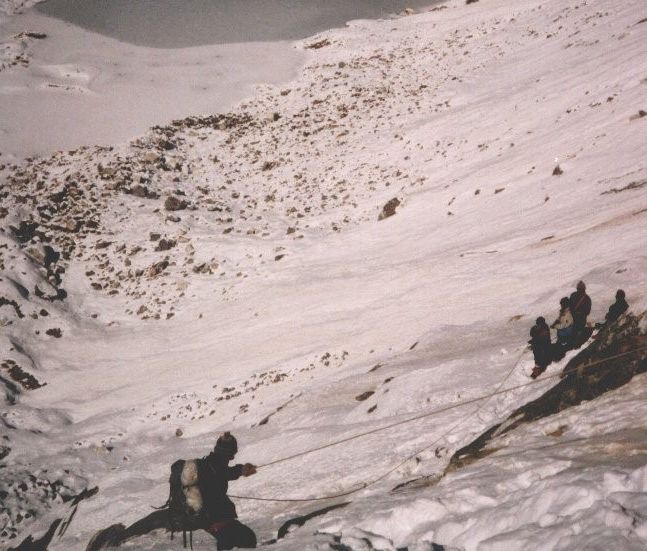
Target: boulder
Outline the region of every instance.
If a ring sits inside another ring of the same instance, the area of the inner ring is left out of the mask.
[[[383,220],[396,214],[396,209],[401,203],[398,198],[393,198],[385,204],[381,212],[378,217],[378,221]]]
[[[189,206],[187,201],[174,196],[168,196],[165,201],[164,208],[168,211],[175,211],[184,210]]]

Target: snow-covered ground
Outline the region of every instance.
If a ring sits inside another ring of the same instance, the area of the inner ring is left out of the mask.
[[[124,142],[154,125],[192,114],[211,113],[226,109],[252,93],[256,82],[279,83],[294,77],[305,56],[285,41],[278,42],[227,44],[175,49],[163,49],[137,46],[92,33],[73,25],[31,10],[14,17],[0,16],[0,151],[13,157],[48,154],[81,146]]]
[[[601,320],[617,288],[623,287],[634,313],[645,312],[647,217],[647,8],[644,1],[492,0],[468,4],[454,0],[435,10],[390,21],[363,21],[304,40],[295,46],[309,59],[295,80],[278,86],[267,84],[225,116],[195,117],[157,128],[126,144],[87,148],[17,163],[0,160],[2,184],[0,249],[3,379],[14,364],[47,386],[19,392],[8,387],[2,414],[4,508],[2,546],[16,544],[29,534],[40,536],[53,520],[72,511],[62,498],[98,485],[98,494],[80,503],[71,524],[49,549],[84,549],[93,533],[115,523],[132,524],[166,499],[168,470],[172,460],[206,455],[221,430],[231,430],[240,439],[240,460],[261,464],[490,392],[528,381],[533,359],[525,350],[528,329],[538,315],[556,316],[559,300],[584,278],[593,301],[592,319]],[[305,523],[271,546],[275,549],[428,550],[436,544],[459,549],[644,549],[647,542],[647,378],[642,374],[623,388],[500,437],[494,453],[437,481],[455,450],[555,383],[548,377],[531,386],[259,470],[258,475],[230,484],[236,496],[307,498],[340,493],[379,478],[410,456],[415,456],[385,478],[352,495],[330,501],[285,503],[236,499],[240,517],[267,541],[286,520],[343,501],[351,503]],[[179,546],[160,531],[126,543],[125,548],[158,551]],[[384,204],[397,197],[396,215],[377,221]],[[194,536],[196,549],[214,546],[205,532]],[[392,491],[400,483],[421,477],[428,481]],[[555,374],[569,358],[547,370]]]

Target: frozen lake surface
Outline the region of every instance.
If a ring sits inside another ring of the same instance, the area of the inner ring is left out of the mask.
[[[180,48],[205,45],[241,42],[259,42],[293,40],[305,38],[326,29],[343,26],[348,20],[385,17],[408,8],[420,9],[433,4],[433,0],[410,1],[405,0],[327,0],[323,2],[316,0],[190,0],[68,0],[51,0],[38,5],[37,9],[46,14],[128,43],[157,48]]]

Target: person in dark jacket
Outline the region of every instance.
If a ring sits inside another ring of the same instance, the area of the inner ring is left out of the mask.
[[[606,324],[610,324],[617,320],[628,308],[628,304],[625,299],[625,293],[623,289],[619,289],[615,295],[616,301],[610,306],[608,311],[605,316]]]
[[[574,320],[573,327],[573,338],[575,347],[581,346],[589,335],[585,338],[587,319],[591,311],[592,303],[590,298],[586,291],[586,286],[583,281],[579,281],[576,287],[576,291],[569,296],[569,307]]]
[[[531,328],[530,333],[531,338],[528,342],[530,343],[533,353],[535,361],[535,367],[531,375],[533,379],[543,373],[547,367],[552,361],[552,346],[550,334],[550,330],[543,317],[537,317],[535,325]]]
[[[235,480],[242,476],[250,476],[256,473],[256,467],[249,463],[229,466],[229,462],[234,458],[238,450],[237,441],[228,431],[218,438],[213,452],[198,462],[198,479],[203,502],[203,509],[206,519],[205,530],[212,534],[217,540],[217,550],[228,550],[236,548],[255,548],[257,542],[255,533],[248,527],[238,521],[235,505],[227,495],[229,481]]]

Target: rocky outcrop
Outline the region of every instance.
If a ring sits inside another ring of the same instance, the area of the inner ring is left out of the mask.
[[[647,371],[647,312],[639,316],[629,315],[621,317],[616,323],[601,329],[591,344],[568,362],[562,373],[561,381],[540,397],[512,412],[505,421],[490,428],[469,444],[455,452],[445,472],[458,469],[488,454],[488,448],[496,437],[507,433],[525,423],[529,423],[554,414],[585,401],[590,401],[609,391],[621,387],[629,382],[636,375]]]

